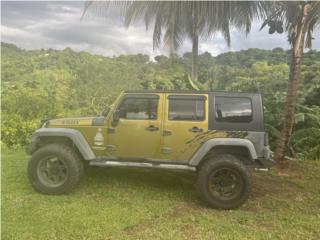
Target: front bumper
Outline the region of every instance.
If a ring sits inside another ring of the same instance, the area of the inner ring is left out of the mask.
[[[33,135],[32,134],[30,141],[30,143],[29,144],[25,146],[25,150],[27,154],[31,155],[36,151],[37,147],[37,140],[35,136]]]
[[[28,155],[32,155],[36,148],[36,146],[34,142],[31,142],[31,143],[25,146],[25,151]]]

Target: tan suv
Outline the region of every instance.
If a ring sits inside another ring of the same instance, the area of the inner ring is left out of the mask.
[[[40,192],[48,194],[62,194],[71,190],[78,184],[83,171],[83,163],[87,162],[92,166],[142,167],[147,168],[159,168],[173,170],[193,171],[198,175],[197,186],[202,198],[213,207],[227,209],[236,208],[246,201],[250,193],[251,183],[248,166],[267,168],[273,165],[268,147],[268,140],[264,128],[262,100],[259,93],[206,92],[128,91],[121,94],[116,101],[103,116],[97,117],[55,119],[44,122],[42,127],[32,135],[28,151],[32,156],[29,163],[28,170],[29,178],[33,187]]]

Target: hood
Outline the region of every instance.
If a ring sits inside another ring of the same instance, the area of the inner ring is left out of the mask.
[[[96,126],[103,125],[105,117],[79,117],[77,118],[69,118],[53,119],[48,121],[48,125],[51,126]]]

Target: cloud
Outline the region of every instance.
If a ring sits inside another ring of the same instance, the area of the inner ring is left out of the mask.
[[[75,2],[65,1],[47,2],[43,1],[31,2],[5,2],[1,1],[2,24],[1,29],[2,41],[13,43],[23,48],[30,49],[50,48],[59,49],[63,49],[69,47],[77,51],[86,51],[96,54],[100,54],[108,56],[140,53],[147,54],[153,57],[160,54],[168,54],[168,50],[163,47],[159,49],[153,50],[152,39],[152,31],[146,31],[145,27],[143,23],[138,23],[128,28],[124,27],[119,17],[119,12],[115,11],[110,11],[107,13],[97,14],[97,12],[89,12],[81,22],[80,19],[83,11],[84,3],[79,1]],[[199,49],[199,53],[207,51],[213,55],[217,55],[223,52],[230,51],[236,51],[251,48],[260,48],[271,49],[277,47],[289,48],[285,35],[269,35],[266,29],[259,31],[260,23],[255,23],[250,34],[246,38],[245,34],[234,30],[231,32],[232,42],[231,48],[228,48],[226,43],[220,33],[210,39],[200,41]],[[182,53],[191,51],[191,42],[187,39],[182,45],[178,53]],[[320,49],[320,42],[318,38],[314,42],[314,49]],[[315,36],[319,38],[319,33]]]
[[[152,56],[156,54],[161,54],[160,49],[154,52],[152,48],[152,37],[151,32],[146,32],[144,25],[136,26],[125,28],[117,16],[106,18],[90,14],[80,21],[83,9],[83,2],[23,2],[21,5],[16,2],[2,2],[2,41],[14,43],[21,47],[29,49],[40,48],[46,48],[63,49],[66,47],[70,47],[78,51],[88,51],[95,54],[112,55],[144,53]]]

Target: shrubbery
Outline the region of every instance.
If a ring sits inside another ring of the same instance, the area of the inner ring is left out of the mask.
[[[1,131],[3,143],[11,148],[21,147],[28,142],[30,134],[38,127],[41,119],[74,116],[80,116],[97,115],[113,102],[122,90],[143,88],[150,89],[192,89],[192,84],[187,77],[191,67],[191,54],[164,56],[157,56],[154,62],[149,60],[148,56],[140,54],[115,57],[108,57],[96,56],[83,52],[77,53],[68,48],[62,51],[49,50],[29,51],[22,50],[12,45],[2,43],[2,127]],[[199,82],[195,83],[202,89],[213,90],[252,91],[260,91],[264,97],[264,106],[266,127],[270,135],[271,147],[274,147],[276,139],[282,126],[282,117],[287,85],[289,67],[287,62],[290,57],[290,52],[278,48],[272,51],[266,50],[252,49],[245,51],[226,53],[213,58],[208,52],[199,56]],[[319,159],[320,119],[320,52],[311,51],[304,55],[302,73],[302,83],[297,110],[294,132],[291,142],[294,150],[300,158]]]
[[[2,121],[2,131],[1,129],[2,140],[5,144],[5,146],[12,148],[17,148],[23,146],[24,146],[29,142],[29,138],[32,133],[39,127],[39,121],[35,119],[31,120],[27,120],[18,115],[13,115],[13,114],[8,117],[4,116],[4,118]]]

